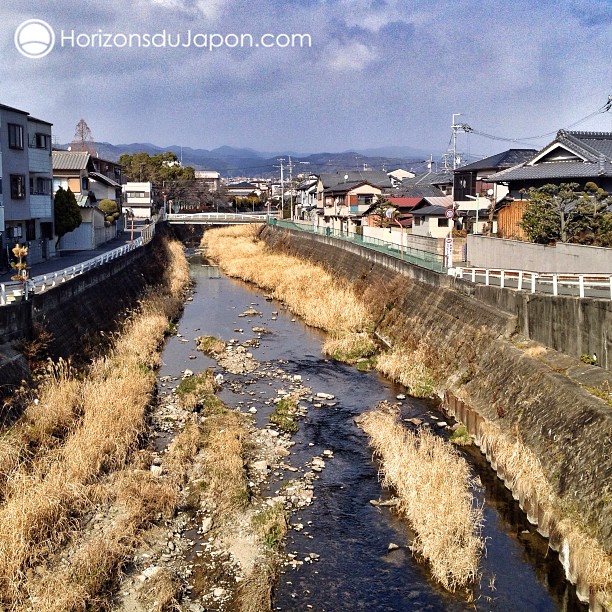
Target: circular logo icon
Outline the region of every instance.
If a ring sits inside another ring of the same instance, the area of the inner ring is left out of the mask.
[[[24,56],[31,59],[37,59],[47,56],[52,50],[55,43],[55,34],[51,26],[43,20],[37,19],[30,19],[22,23],[16,28],[14,39],[15,45],[18,51]]]

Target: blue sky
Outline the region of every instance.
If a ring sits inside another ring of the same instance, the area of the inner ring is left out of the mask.
[[[516,138],[538,135],[566,127],[603,106],[612,92],[610,49],[612,42],[612,3],[602,0],[581,0],[554,2],[457,0],[452,2],[381,0],[109,0],[94,5],[77,0],[15,0],[0,6],[0,103],[20,107],[52,123],[60,141],[71,140],[76,122],[83,116],[97,141],[148,142],[206,148],[229,145],[269,151],[291,150],[299,152],[332,151],[399,145],[435,152],[448,146],[452,113],[463,113],[459,120],[484,133]],[[61,33],[68,34],[77,34],[182,34],[251,34],[256,42],[264,34],[310,34],[311,46],[302,48],[161,48],[73,47],[60,45]],[[14,31],[24,20],[35,18],[47,21],[57,36],[54,50],[41,60],[21,57],[14,45]],[[518,145],[473,135],[460,137],[460,148],[474,156],[494,153]],[[612,130],[612,113],[600,114],[575,129]],[[551,137],[531,141],[536,148],[545,144]]]

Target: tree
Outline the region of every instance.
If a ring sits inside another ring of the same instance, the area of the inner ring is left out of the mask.
[[[378,218],[378,227],[388,227],[391,221],[394,217],[396,213],[396,210],[393,204],[382,194],[379,194],[374,208],[371,213]],[[391,209],[392,213],[388,213]]]
[[[71,144],[71,151],[89,152],[92,155],[96,155],[95,144],[90,129],[84,119],[81,118],[76,126],[73,141]]]
[[[558,185],[547,184],[540,188],[532,188],[527,191],[529,202],[520,224],[531,241],[546,244],[557,241],[605,246],[612,241],[612,213],[606,211],[611,199],[607,193],[592,182],[587,182],[583,192],[577,191],[578,183],[565,183]]]
[[[54,208],[55,232],[58,237],[58,243],[62,236],[71,231],[79,227],[82,221],[82,217],[80,208],[77,203],[76,198],[70,189],[65,190],[60,186],[54,197]]]
[[[105,219],[106,223],[111,224],[115,222],[119,217],[120,215],[116,201],[109,199],[104,199],[97,205],[100,209],[105,215]]]
[[[578,213],[576,205],[580,196],[575,192],[579,185],[575,183],[563,183],[559,185],[549,184],[539,188],[531,188],[525,192],[529,201],[520,224],[530,241],[537,243],[544,244],[558,241],[567,242],[571,225]]]

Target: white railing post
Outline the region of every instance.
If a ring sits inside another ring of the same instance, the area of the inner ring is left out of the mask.
[[[579,294],[580,298],[584,298],[584,288],[585,290],[584,281],[584,277],[583,275],[579,275],[578,280],[579,278]]]
[[[474,268],[472,268],[472,277],[471,282],[474,283],[476,282],[476,269]]]
[[[536,286],[537,276],[535,273],[531,273],[531,293],[535,293],[536,291]]]
[[[518,290],[521,291],[522,291],[523,285],[523,272],[521,269],[518,274]]]
[[[489,286],[490,282],[490,272],[488,268],[485,271],[485,285],[488,286]]]
[[[463,279],[463,268],[459,267],[460,268],[457,268],[458,273],[458,277],[461,279]],[[612,283],[612,278],[611,281]]]
[[[612,276],[610,276],[610,298],[612,301]]]
[[[6,305],[7,301],[6,291],[6,287],[4,283],[3,282],[0,286],[0,300],[2,304],[2,305]],[[611,279],[611,287],[612,285],[612,277]]]
[[[500,287],[503,288],[505,287],[505,271],[503,270],[501,270],[500,277]]]
[[[552,275],[553,295],[556,296],[558,295],[558,276],[555,274]]]

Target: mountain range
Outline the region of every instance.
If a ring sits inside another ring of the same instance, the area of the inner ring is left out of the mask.
[[[287,151],[273,152],[262,152],[247,148],[239,148],[223,146],[211,150],[186,147],[175,145],[164,147],[149,143],[112,144],[107,142],[99,142],[95,144],[98,156],[116,162],[122,154],[131,154],[142,152],[154,155],[168,151],[174,152],[185,166],[191,166],[197,169],[217,170],[223,177],[270,177],[279,175],[280,158],[284,158],[285,176],[289,176],[288,162],[290,156],[293,164],[292,174],[330,172],[368,168],[392,170],[401,168],[418,172],[424,170],[429,154],[421,150],[405,147],[386,147],[336,153],[329,152],[301,154]],[[59,145],[64,149],[70,145]]]

